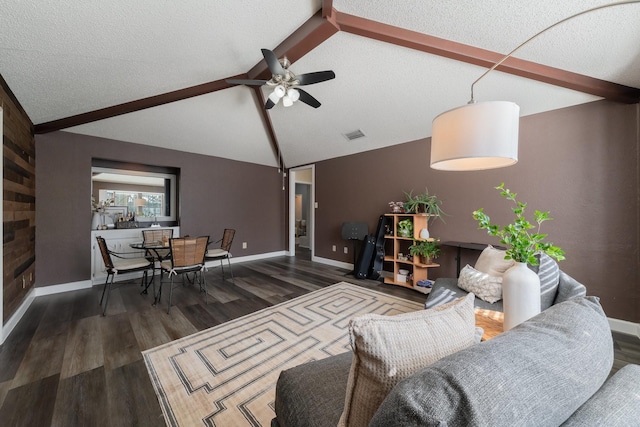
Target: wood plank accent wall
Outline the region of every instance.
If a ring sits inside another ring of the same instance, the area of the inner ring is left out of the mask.
[[[29,291],[34,286],[35,278],[35,143],[33,124],[5,82],[0,75],[0,100],[3,111],[3,287],[3,323],[7,321],[20,305]]]

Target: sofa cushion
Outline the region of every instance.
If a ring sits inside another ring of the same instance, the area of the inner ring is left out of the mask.
[[[282,371],[276,384],[275,412],[278,418],[271,422],[273,426],[286,427],[316,427],[337,426],[344,405],[346,385],[352,358],[351,351],[342,354],[304,364]]]
[[[458,279],[457,286],[465,291],[474,293],[479,298],[489,303],[494,303],[502,299],[502,277],[493,276],[479,271],[467,264],[461,271]]]
[[[401,380],[411,375],[422,368],[447,355],[468,347],[475,343],[475,321],[473,305],[474,295],[469,293],[466,297],[432,309],[391,316],[368,314],[351,319],[349,326],[353,356],[344,405],[344,410],[338,426],[367,426],[373,415],[390,390]]]
[[[561,426],[565,427],[604,426],[614,426],[618,427],[629,426],[637,426],[640,421],[640,393],[638,393],[638,384],[640,384],[640,365],[628,364],[617,372],[583,405]]]
[[[506,251],[504,250],[497,249],[490,245],[488,245],[481,253],[475,264],[475,269],[489,275],[501,277],[507,269],[514,265],[514,261],[504,259]]]
[[[613,345],[608,321],[596,297],[583,297],[570,300],[553,306],[533,318],[490,340],[443,358],[399,383],[382,403],[372,420],[371,426],[420,426],[431,425],[462,426],[527,426],[560,425],[599,389],[607,378],[613,362]]]

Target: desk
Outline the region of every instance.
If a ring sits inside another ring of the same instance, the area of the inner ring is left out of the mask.
[[[461,268],[460,266],[461,262],[461,249],[465,249],[481,251],[485,249],[489,245],[485,243],[457,242],[459,241],[446,241],[441,244],[447,246],[457,247],[457,252],[456,263],[457,273],[456,277],[459,277],[460,272]],[[495,248],[503,250],[506,249],[505,247],[493,245]]]
[[[482,337],[482,341],[485,341],[495,337],[504,332],[503,328],[504,314],[501,312],[483,309],[475,309],[475,314],[476,326],[485,329]]]

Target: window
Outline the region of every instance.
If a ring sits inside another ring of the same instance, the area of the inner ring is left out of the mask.
[[[117,216],[126,215],[134,215],[139,222],[153,222],[164,221],[166,226],[177,222],[177,187],[178,171],[142,165],[119,165],[115,162],[95,160],[92,169],[92,198],[96,203],[105,204],[113,208],[108,210],[113,211],[113,220],[117,221]],[[105,162],[116,167],[102,167]],[[126,167],[132,169],[121,169],[116,166]],[[171,224],[166,224],[168,220]]]

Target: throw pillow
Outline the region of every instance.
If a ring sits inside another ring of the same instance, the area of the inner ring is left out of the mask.
[[[433,288],[429,294],[425,303],[425,308],[430,309],[443,304],[448,303],[452,301],[465,295],[465,293],[458,290],[451,289],[450,287],[441,286]],[[453,279],[456,283],[455,287],[457,287],[457,280]]]
[[[554,302],[558,291],[560,272],[557,262],[549,256],[544,253],[536,254],[539,262],[538,266],[528,266],[539,275],[541,292],[541,310],[545,310],[551,306]]]
[[[344,409],[338,425],[353,427],[367,426],[380,404],[398,382],[441,358],[473,345],[476,341],[475,337],[474,294],[469,294],[464,297],[432,309],[392,316],[368,314],[350,320],[349,328],[353,357],[348,380]]]
[[[506,251],[497,249],[490,245],[489,245],[481,253],[475,265],[475,269],[481,272],[494,276],[502,276],[506,270],[514,265],[514,260],[504,260]]]
[[[494,303],[502,299],[502,277],[493,276],[479,271],[467,264],[461,271],[457,284],[460,289],[473,293],[478,297],[483,300],[490,303]]]

